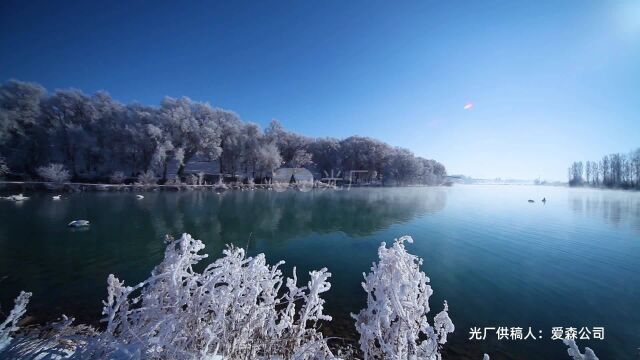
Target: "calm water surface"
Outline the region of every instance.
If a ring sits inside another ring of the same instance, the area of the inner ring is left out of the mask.
[[[639,359],[640,343],[640,193],[633,192],[524,186],[457,186],[450,188],[395,188],[300,192],[236,191],[219,195],[213,192],[151,192],[138,201],[132,193],[81,193],[68,195],[61,201],[51,201],[51,194],[37,193],[21,204],[0,200],[0,282],[0,303],[5,311],[21,288],[34,293],[28,312],[37,321],[51,320],[63,313],[83,321],[96,322],[106,293],[106,277],[112,272],[130,284],[142,280],[163,257],[163,234],[190,233],[204,242],[210,255],[217,256],[227,242],[249,248],[249,254],[264,252],[272,263],[284,258],[287,272],[296,264],[299,275],[326,266],[332,273],[332,287],[327,296],[327,311],[335,317],[328,333],[352,336],[353,326],[348,314],[362,308],[366,300],[359,282],[377,256],[377,246],[404,234],[412,235],[416,241],[407,248],[424,259],[423,270],[429,275],[434,292],[431,301],[433,316],[447,298],[456,330],[448,343],[449,359],[468,357],[480,359],[485,351],[495,359],[567,359],[565,346],[558,341],[550,341],[552,327],[605,327],[605,340],[580,340],[578,345],[592,347],[601,359]],[[530,327],[544,339],[513,341],[490,339],[482,341],[468,341],[470,327]],[[89,219],[92,225],[88,231],[73,231],[65,226],[72,219]],[[547,197],[546,206],[538,200]]]

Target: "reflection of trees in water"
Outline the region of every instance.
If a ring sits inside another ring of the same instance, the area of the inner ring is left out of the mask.
[[[162,192],[147,192],[141,201],[132,193],[90,193],[64,194],[61,201],[52,201],[49,194],[35,195],[19,207],[7,201],[0,204],[0,216],[8,219],[0,229],[0,276],[9,275],[2,283],[0,302],[9,304],[17,292],[24,288],[34,292],[29,314],[40,320],[53,320],[61,313],[71,314],[82,321],[96,321],[100,302],[105,297],[105,281],[109,273],[117,274],[131,284],[142,281],[162,258],[164,249],[163,238],[165,234],[191,233],[206,243],[206,252],[213,258],[219,257],[224,244],[231,243],[245,247],[252,233],[251,247],[282,242],[315,233],[343,232],[350,236],[362,236],[443,208],[446,203],[446,192],[437,188],[357,189],[349,191],[274,192],[270,191],[232,191],[218,195],[212,191]],[[74,219],[88,219],[92,224],[85,232],[72,232],[65,224]]]
[[[260,242],[268,244],[280,243],[314,233],[343,232],[350,236],[363,236],[427,213],[441,210],[446,205],[446,193],[441,189],[424,188],[420,189],[363,189],[348,191],[276,192],[260,191],[216,193],[201,191],[169,193],[145,193],[144,200],[137,200],[133,193],[74,194],[63,200],[54,202],[47,197],[25,204],[23,213],[0,231],[0,260],[5,256],[30,259],[29,270],[14,273],[0,265],[0,272],[12,273],[12,279],[4,281],[15,292],[41,273],[66,282],[57,284],[70,294],[81,296],[89,283],[94,292],[82,303],[92,309],[86,312],[74,310],[74,315],[91,320],[94,315],[94,307],[104,296],[104,281],[109,273],[121,274],[127,281],[135,282],[144,279],[161,258],[164,250],[163,238],[165,234],[177,235],[187,231],[207,243],[206,253],[216,259],[226,244],[232,243],[238,246],[254,248]],[[29,232],[30,246],[26,247],[13,240],[15,234],[22,234],[29,221],[28,213],[34,211],[39,225]],[[66,225],[71,219],[85,218],[91,220],[91,227],[83,233],[71,233]],[[34,314],[47,317],[45,303],[36,301]],[[82,285],[65,279],[76,278],[80,268]],[[9,211],[16,207],[6,203],[5,210]],[[5,265],[15,262],[5,258]],[[31,252],[30,247],[38,248],[38,252]],[[52,301],[64,302],[60,291],[60,299]],[[60,260],[51,263],[52,258]]]
[[[357,189],[349,191],[313,191],[305,193],[289,191],[283,193],[264,191],[229,192],[219,195],[209,192],[194,192],[160,195],[144,206],[153,209],[153,227],[158,237],[163,233],[174,233],[182,231],[190,231],[203,240],[214,238],[226,243],[234,243],[243,247],[251,236],[276,241],[302,236],[313,232],[318,233],[343,232],[350,236],[366,236],[394,224],[408,221],[424,214],[441,210],[446,205],[446,193],[440,188],[402,188],[400,189]]]
[[[410,189],[383,189],[361,190],[348,191],[315,191],[307,193],[288,192],[284,193],[264,192],[256,192],[246,196],[232,194],[224,198],[219,218],[223,228],[223,240],[242,241],[251,231],[255,236],[283,240],[304,235],[313,232],[319,233],[342,232],[350,236],[364,236],[388,227],[395,223],[405,222],[413,218],[432,211],[438,211],[444,207],[447,195],[442,191],[425,190],[421,192]],[[234,233],[229,234],[228,229]]]
[[[628,223],[636,230],[640,231],[640,194],[634,192],[618,191],[609,191],[593,190],[595,191],[569,193],[569,199],[570,207],[574,212],[583,214],[590,217],[602,218],[608,223],[618,226],[622,224]]]

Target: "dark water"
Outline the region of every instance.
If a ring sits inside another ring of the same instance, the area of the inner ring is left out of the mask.
[[[108,274],[113,273],[130,284],[144,279],[163,256],[163,234],[188,232],[205,242],[209,254],[217,257],[226,242],[249,248],[250,255],[263,251],[272,263],[284,258],[287,272],[296,264],[299,275],[326,266],[332,273],[332,287],[327,296],[327,310],[335,318],[327,333],[351,336],[352,324],[347,314],[358,311],[366,302],[359,282],[376,257],[378,244],[408,233],[416,240],[407,249],[424,258],[423,270],[430,276],[434,294],[431,299],[432,315],[441,309],[442,300],[447,299],[456,329],[448,344],[450,358],[462,358],[461,353],[480,360],[486,351],[495,359],[568,359],[563,343],[550,340],[552,327],[605,327],[605,340],[578,340],[579,347],[590,346],[601,359],[638,359],[640,340],[640,193],[597,190],[515,186],[456,186],[452,188],[396,188],[301,192],[237,191],[218,195],[213,192],[150,192],[140,201],[131,193],[74,193],[59,201],[51,201],[51,194],[25,194],[33,197],[21,204],[0,200],[0,279],[0,304],[5,312],[21,288],[34,293],[28,312],[37,322],[52,319],[63,313],[84,321],[95,322],[99,316]],[[468,341],[470,327],[501,327],[531,327],[542,340],[497,340],[495,334],[485,341]],[[65,226],[72,219],[89,219],[92,224],[88,231],[73,231]],[[549,200],[545,206],[539,201],[543,196]]]

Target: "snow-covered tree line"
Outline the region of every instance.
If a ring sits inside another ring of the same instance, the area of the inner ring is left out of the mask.
[[[569,185],[574,186],[589,186],[600,187],[623,188],[633,188],[640,189],[640,148],[639,148],[627,154],[616,153],[604,156],[600,161],[573,162],[568,169],[568,177]]]
[[[367,170],[356,175],[367,179],[401,183],[439,184],[446,175],[445,167],[436,161],[417,157],[408,150],[392,146],[374,139],[356,136],[343,139],[307,137],[287,131],[275,120],[263,131],[255,124],[242,121],[235,113],[186,98],[164,98],[158,106],[119,103],[102,91],[90,96],[78,90],[57,90],[51,93],[38,84],[11,80],[0,86],[0,155],[13,176],[37,177],[40,169],[59,163],[73,180],[109,181],[117,173],[131,178],[150,171],[159,179],[166,181],[168,166],[173,160],[179,163],[178,175],[183,176],[185,165],[197,155],[219,163],[220,173],[259,180],[263,176],[268,176],[278,167],[305,167],[318,174],[341,172],[345,176],[350,170]]]
[[[366,359],[415,359],[442,360],[441,348],[455,328],[449,316],[447,302],[430,324],[426,316],[430,312],[429,299],[433,292],[426,274],[419,269],[423,260],[406,251],[404,243],[413,241],[408,235],[397,240],[389,247],[383,242],[378,250],[378,261],[365,276],[362,285],[367,297],[367,307],[352,316],[359,335],[359,352],[333,345],[319,330],[320,322],[329,322],[333,319],[324,313],[323,293],[330,290],[330,273],[325,269],[310,272],[307,286],[299,286],[295,268],[291,278],[284,278],[280,268],[282,261],[270,267],[262,254],[248,258],[243,249],[230,246],[222,256],[198,272],[193,268],[208,255],[200,253],[205,245],[187,234],[176,240],[168,236],[164,259],[143,282],[130,287],[111,274],[107,279],[107,298],[103,303],[103,328],[97,329],[84,325],[73,325],[73,319],[63,315],[58,322],[20,332],[17,324],[26,312],[31,293],[22,292],[16,299],[14,308],[0,325],[0,357],[12,358],[135,359],[345,359],[356,357]],[[582,354],[573,340],[564,342],[569,346],[568,353],[574,360],[598,360],[591,348]]]

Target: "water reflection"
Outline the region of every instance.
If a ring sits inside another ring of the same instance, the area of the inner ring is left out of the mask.
[[[229,192],[218,195],[210,192],[195,192],[175,194],[171,196],[146,197],[147,202],[141,205],[150,219],[156,236],[198,229],[199,237],[205,239],[208,235],[228,243],[244,244],[250,236],[280,241],[303,236],[313,232],[320,233],[342,232],[353,237],[369,235],[397,223],[405,222],[422,215],[438,211],[446,206],[446,192],[435,188],[410,191],[399,191],[395,189],[383,189],[375,191],[357,189],[349,191],[314,191],[306,193],[290,192],[283,193],[264,191]]]
[[[521,342],[469,342],[464,330],[474,326],[531,326],[547,331],[561,323],[572,326],[606,326],[607,341],[584,343],[605,359],[621,359],[634,351],[640,341],[637,333],[640,273],[638,233],[640,229],[640,193],[536,186],[456,186],[449,188],[353,189],[349,191],[315,191],[308,193],[254,191],[214,192],[149,192],[139,201],[133,193],[77,193],[53,202],[49,194],[25,194],[33,197],[20,205],[0,200],[0,279],[0,304],[10,304],[21,289],[34,292],[28,314],[40,320],[51,320],[64,313],[87,323],[100,317],[100,305],[106,294],[106,278],[111,272],[132,285],[145,278],[164,255],[163,235],[190,232],[205,242],[212,260],[228,242],[245,247],[250,237],[249,253],[265,252],[270,262],[285,259],[284,274],[291,275],[291,266],[296,265],[301,283],[309,270],[327,266],[333,274],[331,290],[326,294],[326,309],[334,318],[326,334],[354,336],[353,322],[348,313],[360,310],[367,300],[361,287],[362,273],[369,270],[380,242],[408,233],[417,240],[409,246],[410,251],[425,259],[423,267],[432,280],[435,291],[430,303],[438,310],[444,299],[448,299],[456,329],[449,343],[455,351],[469,350],[470,358],[479,359],[484,352],[504,352],[503,358],[530,358],[532,353],[545,360],[566,357],[566,349],[552,340]],[[65,225],[73,219],[90,219],[91,227],[85,232],[73,232]],[[544,196],[548,201],[545,206],[539,202]],[[535,204],[528,204],[526,199],[537,199]],[[452,358],[463,358],[457,351]]]
[[[577,190],[568,193],[570,209],[575,213],[594,218],[602,219],[606,222],[615,226],[630,225],[635,231],[640,231],[640,193],[628,191],[617,191],[601,190],[597,191],[589,190]]]
[[[72,193],[59,201],[52,201],[49,194],[31,194],[32,198],[19,205],[6,201],[0,203],[0,276],[8,276],[1,284],[0,303],[11,303],[16,294],[23,289],[34,292],[30,307],[30,315],[40,320],[51,320],[63,313],[72,314],[82,321],[94,321],[99,317],[100,301],[105,297],[105,280],[112,272],[130,283],[143,280],[162,258],[164,250],[163,235],[189,232],[206,243],[208,255],[216,258],[227,243],[244,247],[249,244],[249,251],[267,251],[270,245],[297,244],[294,240],[312,234],[343,233],[350,237],[363,236],[441,209],[446,205],[446,191],[435,189],[380,189],[341,191],[284,192],[258,191],[232,191],[221,194],[208,191],[146,193],[143,200],[137,200],[134,193]],[[84,231],[74,231],[66,226],[73,219],[88,219],[92,225]]]

